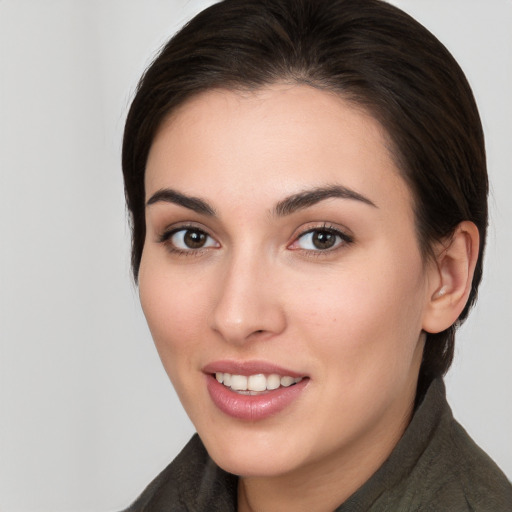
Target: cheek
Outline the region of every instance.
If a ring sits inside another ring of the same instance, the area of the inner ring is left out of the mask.
[[[196,278],[188,282],[178,270],[169,271],[157,262],[143,259],[139,279],[139,292],[142,308],[159,354],[168,373],[173,362],[181,361],[193,352],[195,346],[200,342],[205,323],[204,318],[206,314],[204,280]]]
[[[294,317],[301,320],[300,331],[307,332],[311,343],[316,345],[316,352],[322,351],[325,357],[331,357],[344,366],[348,375],[355,375],[362,366],[380,368],[398,365],[410,361],[420,334],[424,291],[424,278],[420,259],[398,261],[391,251],[389,258],[382,257],[385,252],[381,251],[379,261],[369,260],[350,266],[350,270],[323,277],[320,284],[312,288],[303,283],[302,290],[307,290],[302,296],[289,299],[294,301]]]
[[[194,401],[190,394],[190,389],[194,389],[194,382],[190,380],[197,372],[194,356],[200,351],[199,342],[201,335],[199,327],[202,323],[197,319],[202,313],[196,298],[197,294],[195,290],[189,287],[182,287],[174,275],[158,272],[158,267],[154,265],[148,266],[151,270],[145,270],[141,264],[141,271],[139,277],[139,292],[141,304],[158,353],[164,368],[185,409],[190,414],[194,409]]]

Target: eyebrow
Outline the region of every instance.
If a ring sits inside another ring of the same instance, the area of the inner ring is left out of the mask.
[[[339,185],[333,185],[329,186],[315,188],[297,193],[279,201],[273,209],[272,213],[280,217],[290,215],[295,212],[307,208],[327,199],[336,198],[355,200],[376,208],[378,207],[371,200],[349,188]],[[165,202],[175,204],[184,207],[202,215],[211,216],[216,216],[216,210],[204,200],[197,197],[189,196],[169,188],[165,188],[159,190],[152,195],[147,202],[145,206],[149,206],[159,202]]]
[[[149,206],[159,202],[165,202],[175,204],[191,210],[203,215],[212,216],[216,215],[215,209],[204,200],[196,197],[186,195],[169,188],[159,190],[152,195],[147,202],[145,206]]]
[[[329,186],[316,188],[298,193],[288,197],[277,203],[273,211],[276,216],[286,216],[300,210],[305,209],[327,199],[336,198],[348,199],[358,201],[373,207],[377,208],[376,204],[366,197],[351,189],[340,185],[333,185]]]

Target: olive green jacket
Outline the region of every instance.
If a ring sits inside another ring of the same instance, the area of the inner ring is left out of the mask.
[[[440,378],[431,384],[403,436],[387,460],[368,481],[345,502],[338,507],[335,512],[497,512],[512,512],[512,485],[496,465],[472,440],[465,431],[454,419],[446,400],[444,382]],[[235,512],[237,497],[237,477],[221,470],[209,457],[199,438],[196,434],[178,456],[147,488],[134,504],[125,512]]]

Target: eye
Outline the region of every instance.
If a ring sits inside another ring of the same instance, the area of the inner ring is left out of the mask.
[[[172,249],[180,251],[192,251],[212,247],[219,247],[218,242],[205,232],[198,228],[183,228],[179,229],[176,229],[167,234],[162,237],[161,241],[166,243]]]
[[[341,232],[332,228],[316,228],[308,231],[299,236],[290,247],[292,249],[297,249],[311,251],[326,251],[334,249],[343,244],[352,242],[352,238]]]

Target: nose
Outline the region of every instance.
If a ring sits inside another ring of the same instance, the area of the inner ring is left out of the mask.
[[[267,339],[286,330],[286,319],[279,286],[278,269],[273,269],[270,261],[254,255],[234,255],[226,265],[219,279],[220,283],[213,308],[211,319],[211,328],[222,336],[225,341],[235,344],[243,344],[252,339]]]

